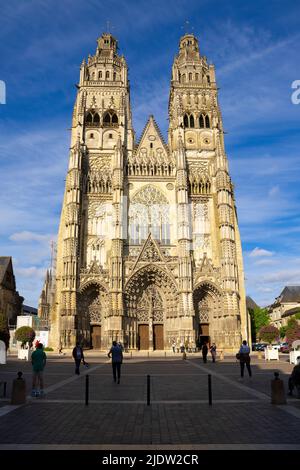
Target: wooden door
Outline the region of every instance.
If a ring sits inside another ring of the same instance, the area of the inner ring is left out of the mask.
[[[148,350],[149,348],[149,325],[141,324],[143,325],[139,325],[138,329],[139,337],[139,349],[142,350]]]
[[[93,349],[101,349],[101,326],[92,326],[92,345]]]
[[[201,323],[199,327],[199,332],[200,336],[209,336],[209,324],[205,323]]]
[[[164,348],[164,344],[163,325],[161,324],[155,324],[153,327],[153,341],[154,349],[157,350],[163,350]]]

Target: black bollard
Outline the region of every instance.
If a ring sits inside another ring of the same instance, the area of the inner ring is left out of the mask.
[[[150,375],[147,375],[147,406],[150,406]]]
[[[211,378],[211,374],[208,374],[208,392],[209,404],[211,407],[212,403],[212,389]]]
[[[85,405],[88,406],[89,402],[89,376],[87,373],[86,377],[85,390]]]

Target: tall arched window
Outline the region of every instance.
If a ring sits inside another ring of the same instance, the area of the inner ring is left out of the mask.
[[[154,238],[164,244],[170,244],[170,225],[169,202],[162,192],[157,187],[150,185],[148,185],[143,188],[135,195],[130,203],[129,210],[129,240],[131,244],[142,244],[147,238],[150,232]]]
[[[109,71],[106,71],[106,75],[105,73],[106,79],[109,79],[110,73],[109,75]]]
[[[102,79],[102,71],[99,71],[98,74],[98,79]]]
[[[192,81],[192,73],[189,73],[189,81]]]
[[[200,128],[204,128],[205,127],[204,118],[202,114],[201,114],[199,118],[199,126]]]
[[[103,124],[107,127],[114,127],[118,125],[118,117],[116,113],[112,110],[111,110],[104,112],[103,120]]]
[[[93,117],[92,113],[89,112],[86,116],[86,123],[90,124],[91,123],[93,122]]]
[[[114,72],[113,75],[113,79],[115,82],[116,78],[116,72]]]
[[[185,113],[184,118],[184,127],[189,128],[193,128],[195,127],[194,122],[194,116],[191,114]]]
[[[199,124],[200,128],[210,128],[210,119],[208,115],[204,113],[200,115],[199,120]]]
[[[91,110],[86,114],[85,123],[88,126],[98,126],[100,123],[100,117],[98,113],[93,110]]]

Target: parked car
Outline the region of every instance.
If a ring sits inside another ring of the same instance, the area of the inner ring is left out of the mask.
[[[259,346],[257,350],[260,351],[264,351],[264,350],[268,345],[268,343],[259,343]]]
[[[264,349],[267,345],[267,343],[253,343],[252,346],[252,351],[264,351]]]
[[[272,348],[275,349],[277,349],[279,352],[281,345],[277,343],[273,343],[275,344],[272,344]]]
[[[289,347],[288,343],[282,343],[280,348],[280,352],[283,353],[289,353]]]

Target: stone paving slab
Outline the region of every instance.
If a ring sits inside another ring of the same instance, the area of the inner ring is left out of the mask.
[[[1,418],[0,423],[0,443],[5,444],[127,444],[204,444],[208,443],[225,444],[233,443],[238,444],[300,444],[299,433],[299,419],[290,416],[280,409],[261,403],[212,405],[214,406],[181,404],[175,405],[141,405],[129,404],[125,406],[119,404],[93,405],[67,404],[31,403]]]
[[[246,374],[243,383],[239,382],[239,365],[235,360],[204,364],[198,357],[184,362],[180,359],[160,360],[143,360],[139,358],[126,361],[122,368],[122,377],[120,386],[112,382],[111,366],[106,359],[93,357],[89,369],[82,368],[80,377],[74,376],[74,365],[70,358],[49,360],[45,372],[45,379],[48,392],[45,399],[32,399],[25,405],[14,410],[8,407],[8,413],[0,416],[0,445],[65,445],[69,446],[112,445],[171,445],[177,448],[181,445],[239,445],[300,446],[300,400],[292,399],[288,405],[276,406],[270,404],[270,381],[278,369],[285,383],[293,367],[284,361],[268,363],[252,361],[253,379],[249,379]],[[8,364],[0,369],[0,380],[12,381],[21,363],[12,359]],[[207,373],[212,373],[213,395],[213,407],[207,404]],[[84,406],[85,374],[89,374],[90,388],[90,406]],[[151,374],[151,406],[146,406],[146,374]],[[22,367],[29,391],[31,383],[31,365],[22,363]],[[0,405],[6,406],[7,402],[1,400]],[[8,386],[8,398],[11,391]]]

